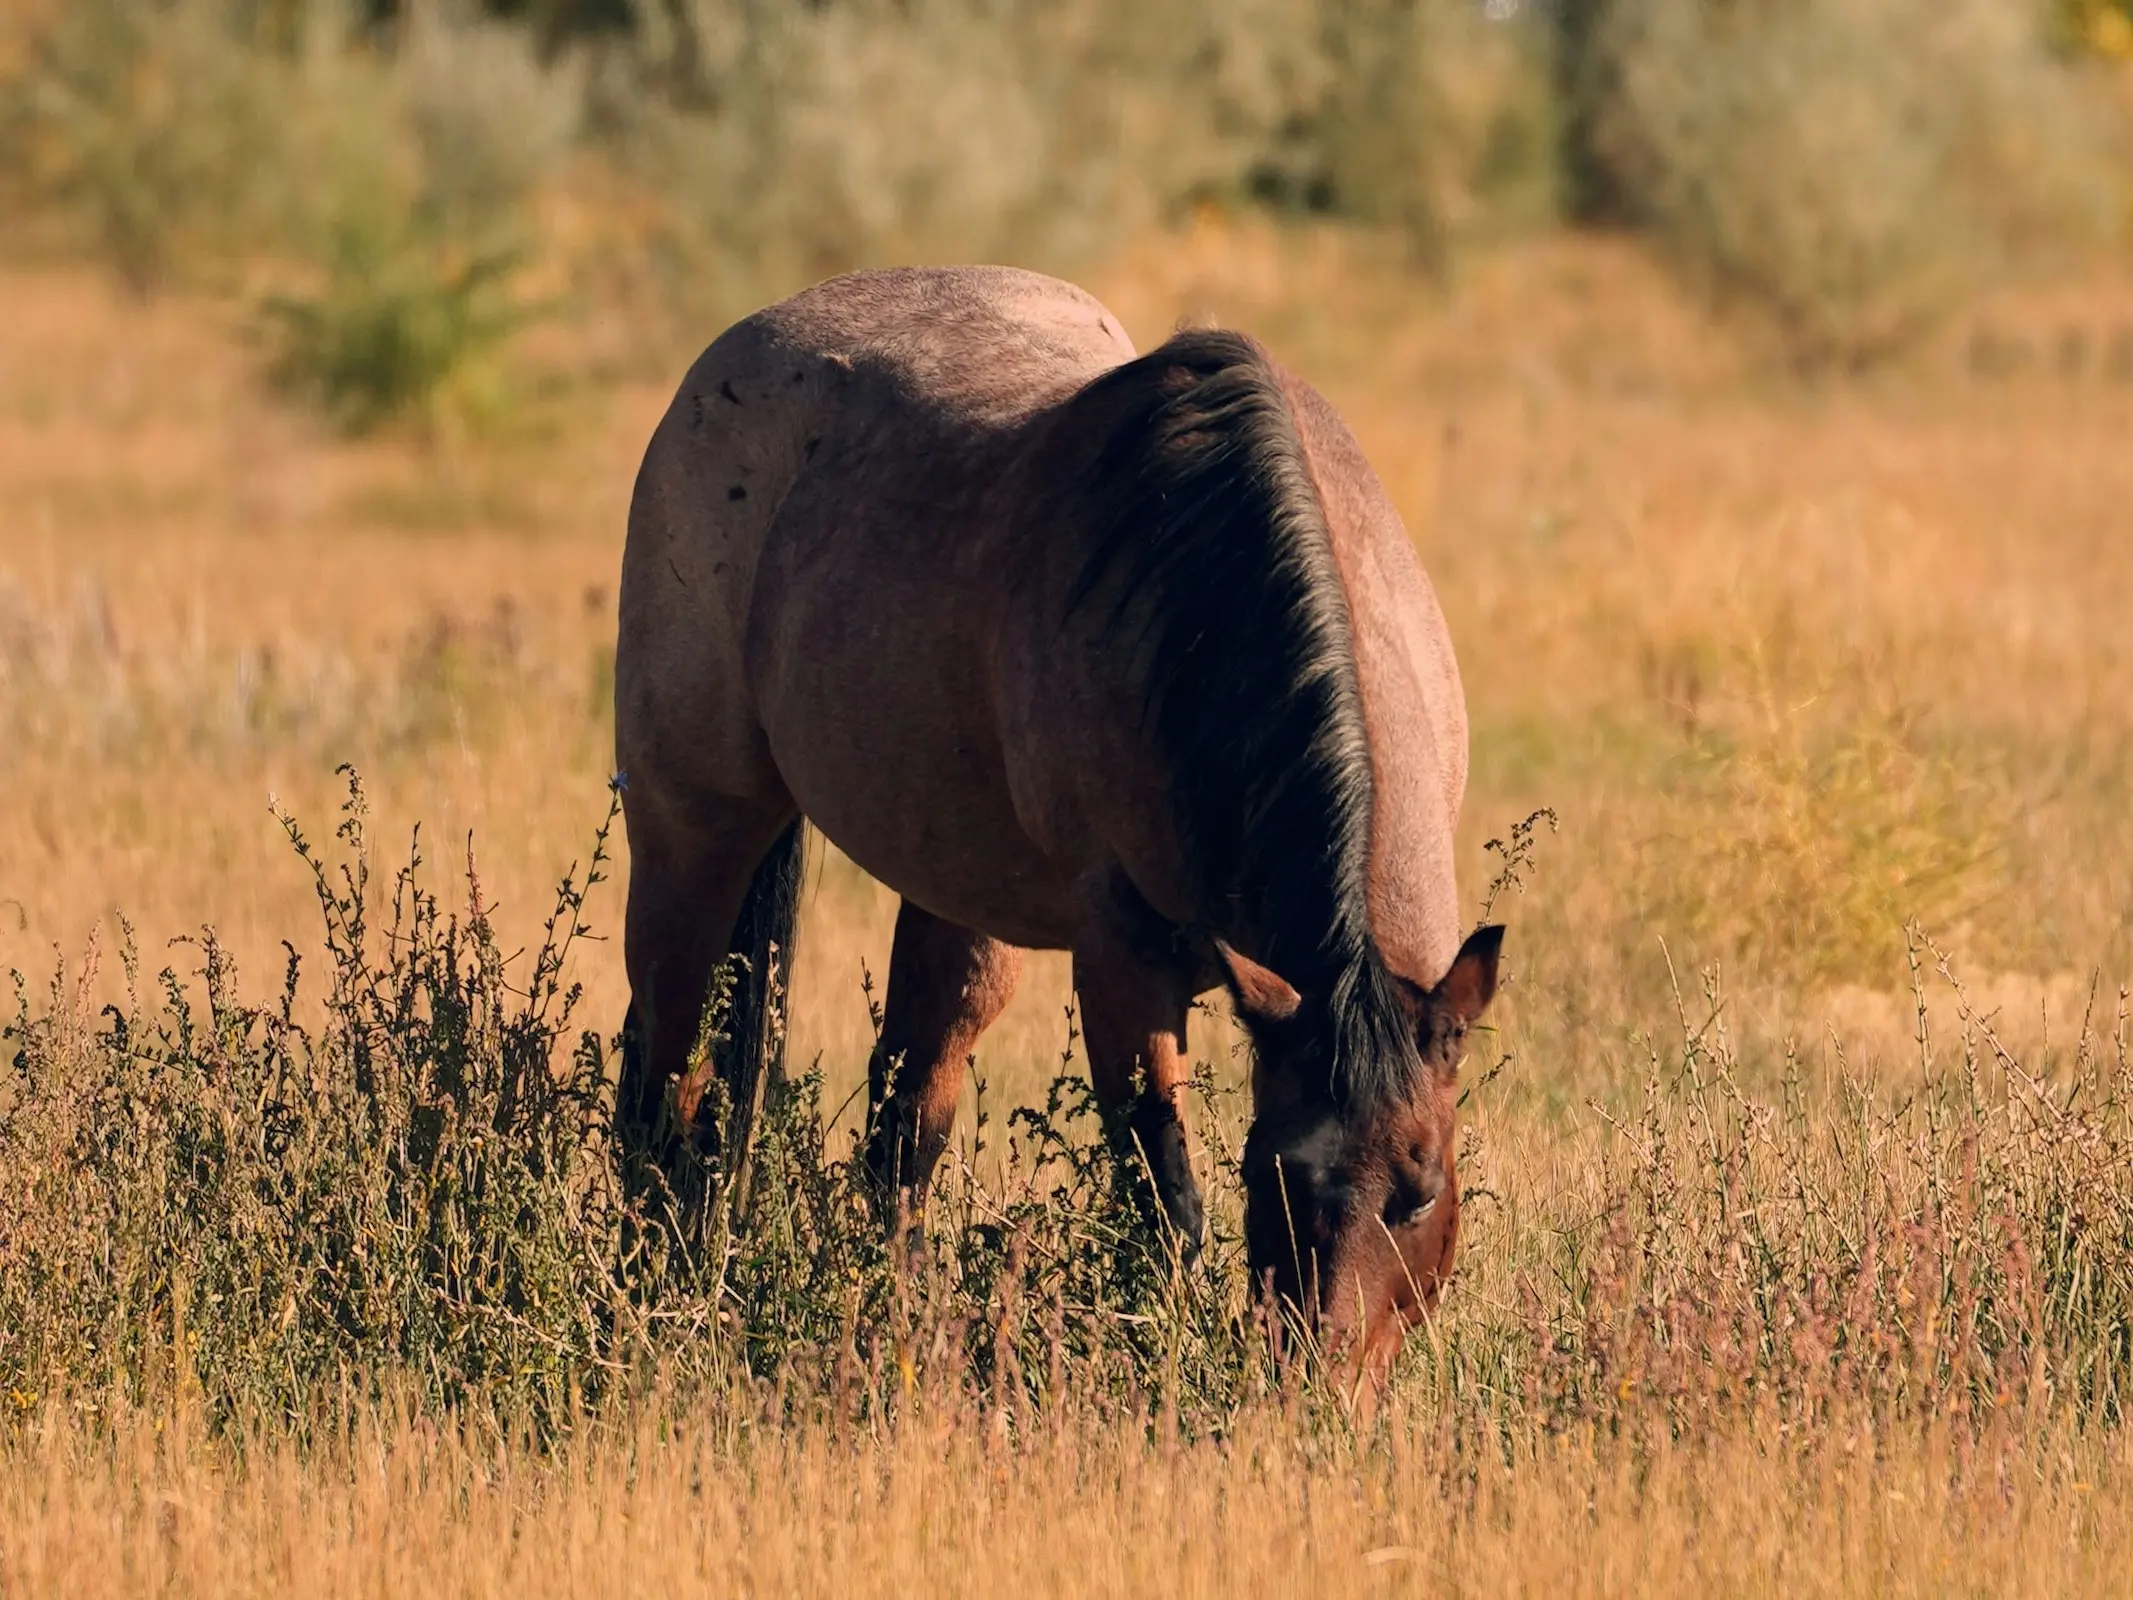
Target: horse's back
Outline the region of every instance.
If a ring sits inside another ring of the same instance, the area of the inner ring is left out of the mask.
[[[971,432],[1012,426],[1135,352],[1119,324],[1101,303],[1077,286],[1032,272],[999,267],[874,270],[831,279],[760,312],[747,321],[772,334],[784,349],[836,363],[850,374],[849,400],[862,409],[893,408],[892,427],[923,420]]]

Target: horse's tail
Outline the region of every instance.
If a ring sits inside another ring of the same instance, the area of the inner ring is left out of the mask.
[[[806,865],[807,823],[796,817],[755,870],[729,942],[729,958],[737,958],[719,1072],[730,1098],[730,1113],[720,1141],[736,1153],[747,1151],[764,1092],[783,1075],[786,1043],[787,996],[794,961],[800,905]]]

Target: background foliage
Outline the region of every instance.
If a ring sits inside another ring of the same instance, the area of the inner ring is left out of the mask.
[[[1867,361],[1911,341],[1978,275],[2120,230],[2124,94],[2108,61],[2126,52],[2117,5],[2079,0],[2036,12],[1998,0],[1782,4],[1751,0],[1341,0],[1326,6],[1287,0],[1090,0],[1039,8],[973,0],[604,0],[342,5],[329,0],[39,0],[0,24],[0,194],[29,237],[87,243],[132,281],[285,279],[282,369],[352,427],[421,414],[497,344],[494,319],[457,315],[471,263],[508,261],[590,292],[619,277],[698,324],[715,323],[804,282],[861,264],[912,259],[1006,259],[1064,270],[1195,204],[1338,217],[1387,230],[1438,272],[1466,245],[1565,216],[1646,230],[1704,284],[1767,310],[1803,363]],[[350,294],[350,240],[392,291]]]

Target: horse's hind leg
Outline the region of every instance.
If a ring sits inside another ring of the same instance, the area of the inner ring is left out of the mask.
[[[669,1084],[685,1073],[699,1030],[713,970],[725,956],[755,870],[793,818],[792,810],[713,796],[681,807],[663,803],[647,787],[623,793],[630,852],[630,880],[625,920],[625,958],[632,996],[617,1110],[624,1126],[647,1138],[659,1128]],[[692,1133],[697,1104],[706,1085],[701,1076],[676,1085],[680,1132]]]
[[[881,1039],[870,1064],[870,1129],[866,1163],[886,1207],[899,1205],[913,1216],[951,1132],[962,1071],[983,1031],[998,1017],[1014,993],[1022,967],[1022,950],[933,916],[907,900],[902,903],[895,930]]]
[[[1115,1131],[1119,1156],[1137,1166],[1144,1162],[1164,1214],[1191,1250],[1197,1249],[1204,1235],[1204,1204],[1191,1167],[1185,1105],[1190,1076],[1186,1045],[1186,1023],[1192,999],[1200,987],[1191,965],[1168,947],[1169,932],[1125,885],[1115,883],[1096,896],[1095,914],[1076,942],[1073,953],[1074,984],[1081,1002],[1092,1083],[1102,1104],[1118,1115]]]

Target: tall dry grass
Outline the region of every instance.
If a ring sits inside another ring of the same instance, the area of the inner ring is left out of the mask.
[[[1468,1148],[1472,1265],[1365,1426],[1301,1353],[1272,1341],[1240,1282],[1233,1185],[1220,1185],[1212,1253],[1190,1270],[1143,1237],[1106,1159],[1051,1105],[1015,1116],[1006,1163],[954,1162],[918,1255],[883,1244],[847,1163],[826,1163],[812,1076],[773,1098],[744,1180],[711,1173],[707,1211],[646,1229],[666,1190],[636,1188],[605,1142],[598,1038],[580,1041],[572,1075],[548,1072],[572,1019],[559,983],[588,880],[566,883],[549,938],[514,986],[473,880],[465,916],[446,918],[400,877],[390,922],[366,927],[365,836],[349,826],[332,852],[293,842],[315,874],[328,968],[323,1023],[239,1001],[224,956],[204,947],[201,982],[92,1017],[81,986],[25,1006],[14,1025],[0,1176],[4,1195],[0,1562],[23,1591],[248,1592],[268,1583],[322,1593],[389,1585],[824,1590],[857,1580],[1067,1593],[1292,1586],[1303,1572],[1365,1583],[1428,1577],[1602,1595],[1725,1580],[1829,1594],[1981,1582],[2000,1592],[2113,1592],[2123,1533],[2121,1405],[2133,1365],[2127,994],[2082,1021],[2065,1073],[2016,1058],[1929,947],[1915,950],[1917,1090],[1848,1077],[1832,1098],[1789,1073],[1773,1102],[1747,1087],[1715,981],[1680,1001],[1674,1036],[1653,1043],[1642,1111],[1600,1115],[1583,1141]],[[1959,1026],[1938,1035],[1925,986],[1950,983]],[[1234,1151],[1235,1117],[1214,1116],[1218,1147]]]
[[[2128,1554],[2124,1454],[2115,1443],[2045,1435],[1957,1472],[1944,1445],[1836,1437],[1804,1444],[1739,1435],[1645,1458],[1602,1438],[1557,1439],[1511,1458],[1445,1459],[1422,1419],[1418,1442],[1373,1450],[1311,1443],[1274,1424],[1223,1447],[1151,1444],[1140,1432],[1082,1428],[1002,1448],[958,1417],[925,1413],[873,1435],[813,1427],[736,1436],[711,1417],[613,1430],[554,1460],[540,1460],[480,1432],[377,1418],[306,1456],[270,1443],[239,1457],[180,1429],[131,1418],[103,1440],[58,1425],[15,1430],[0,1471],[0,1538],[13,1587],[24,1594],[370,1594],[449,1586],[473,1596],[770,1592],[808,1595],[920,1588],[949,1595],[1286,1595],[1305,1582],[1367,1593],[1436,1589],[1509,1595],[1622,1596],[1726,1590],[1746,1596],[2117,1594]]]
[[[745,1207],[707,1173],[668,1249],[661,1192],[605,1143],[599,1065],[624,997],[616,944],[578,937],[560,969],[535,966],[559,874],[586,855],[606,801],[615,556],[634,457],[693,346],[628,241],[687,241],[665,206],[574,184],[607,139],[680,162],[716,115],[655,106],[637,124],[574,125],[521,177],[468,180],[515,201],[484,221],[461,210],[398,108],[386,241],[443,283],[481,249],[532,240],[515,305],[545,305],[432,428],[351,440],[263,381],[255,290],[229,290],[226,244],[184,238],[147,299],[51,256],[0,281],[0,963],[26,973],[0,1064],[0,1584],[43,1590],[691,1585],[1271,1589],[1296,1577],[1618,1593],[1672,1587],[2108,1592],[2123,1562],[2128,1324],[2124,983],[2133,972],[2126,543],[2133,300],[2113,276],[1963,301],[1948,332],[1867,377],[1791,377],[1760,319],[1711,313],[1627,241],[1549,238],[1415,258],[1416,231],[1242,221],[1227,201],[1093,259],[1088,276],[1145,343],[1184,315],[1246,325],[1335,398],[1382,469],[1444,598],[1467,678],[1476,760],[1459,861],[1473,915],[1514,821],[1555,808],[1496,910],[1512,919],[1514,979],[1470,1070],[1462,1164],[1471,1199],[1463,1274],[1370,1425],[1268,1340],[1238,1270],[1232,1183],[1244,1062],[1223,1016],[1196,1016],[1216,1245],[1192,1275],[1143,1234],[1071,1091],[1065,963],[1043,957],[975,1064],[985,1085],[921,1271],[885,1251],[835,1164],[848,1149],[894,900],[832,853],[811,891],[792,1024],[803,1076],[774,1110]],[[1308,211],[1324,172],[1311,119],[1239,187]],[[575,100],[518,36],[470,28],[537,110],[614,90],[592,62]],[[344,760],[365,773],[371,892],[350,903],[337,871]],[[304,67],[406,107],[413,56],[331,52]],[[845,235],[837,250],[920,249],[917,199]],[[315,306],[336,290],[269,240],[262,286]],[[390,887],[417,819],[426,855],[401,904],[427,906],[390,939]],[[991,226],[979,178],[953,177],[941,227]],[[851,45],[851,83],[899,83],[893,55]],[[584,905],[595,935],[616,924],[622,862]],[[328,862],[324,903],[270,796]],[[70,230],[93,212],[15,213]]]

